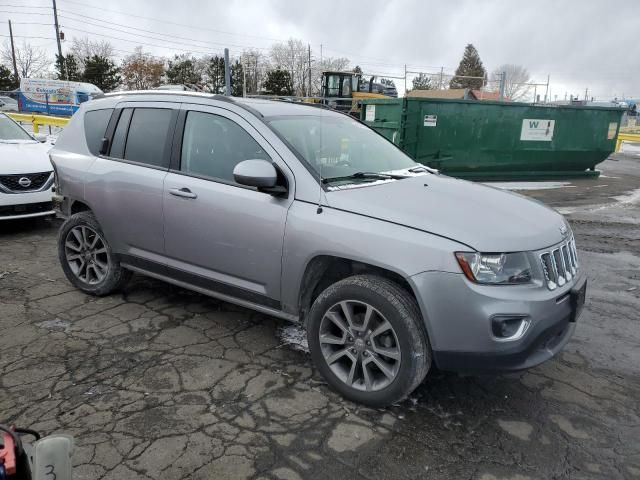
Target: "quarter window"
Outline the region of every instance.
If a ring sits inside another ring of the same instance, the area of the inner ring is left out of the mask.
[[[237,164],[247,159],[260,159],[271,160],[267,154],[253,138],[242,128],[234,122],[222,116],[202,112],[190,111],[187,116],[185,126],[182,146],[180,170],[184,172],[234,182],[233,171]]]
[[[90,151],[93,155],[98,155],[102,141],[106,132],[107,126],[112,114],[113,109],[102,109],[100,110],[94,110],[86,112],[84,118],[84,123],[85,135],[88,147]]]

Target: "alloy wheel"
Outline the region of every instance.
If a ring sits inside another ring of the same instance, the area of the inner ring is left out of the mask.
[[[68,233],[65,240],[65,254],[66,260],[71,270],[76,277],[87,284],[97,284],[103,281],[107,275],[109,270],[109,259],[105,242],[101,235],[93,229],[85,225],[73,227]]]
[[[321,352],[330,369],[342,382],[355,389],[363,391],[375,391],[383,389],[390,385],[398,375],[401,359],[401,351],[397,335],[390,322],[374,307],[362,301],[346,300],[338,303],[327,310],[320,323],[319,336]]]

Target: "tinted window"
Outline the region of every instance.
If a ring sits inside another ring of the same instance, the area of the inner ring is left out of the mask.
[[[253,138],[237,124],[227,118],[212,114],[197,112],[188,112],[184,132],[181,159],[181,171],[225,180],[233,181],[233,169],[241,161],[251,159],[261,159],[270,160],[270,158]]]
[[[135,108],[133,113],[130,124],[125,148],[124,159],[153,166],[157,166],[168,167],[168,158],[165,147],[169,133],[169,129],[172,117],[172,109],[142,108]]]
[[[86,140],[90,151],[93,155],[98,155],[102,140],[104,138],[108,123],[114,109],[103,109],[101,110],[95,110],[86,112],[84,118],[84,124]]]
[[[132,115],[133,109],[124,109],[121,113],[113,138],[109,156],[116,158],[123,158],[127,132]]]

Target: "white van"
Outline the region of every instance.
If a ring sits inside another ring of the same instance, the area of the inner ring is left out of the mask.
[[[40,112],[55,115],[71,116],[79,107],[81,103],[85,102],[96,96],[104,94],[99,88],[89,83],[44,79],[22,78],[20,84],[20,91],[18,99],[20,112]]]

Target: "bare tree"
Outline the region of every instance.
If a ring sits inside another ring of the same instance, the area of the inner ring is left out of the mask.
[[[75,58],[81,70],[84,70],[85,66],[85,60],[94,56],[96,56],[112,60],[114,55],[114,47],[108,40],[100,40],[92,41],[86,36],[84,37],[74,37],[71,44],[70,52]]]
[[[49,68],[53,60],[49,58],[45,50],[35,47],[23,40],[21,44],[16,46],[15,50],[16,62],[18,69],[18,73],[21,78],[37,77],[46,75]],[[12,54],[11,47],[8,41],[4,41],[1,54],[2,62],[8,65],[12,65]]]
[[[164,72],[164,60],[160,59],[156,59],[149,53],[143,51],[141,46],[135,48],[134,53],[124,58],[121,69],[122,82],[129,91],[133,89],[138,90],[148,89],[160,85],[161,79]]]
[[[271,47],[270,56],[272,68],[285,70],[289,72],[292,80],[295,95],[304,96],[308,95],[308,81],[309,67],[307,46],[301,40],[292,38],[283,43],[276,43]]]
[[[509,64],[504,64],[494,70],[491,76],[492,89],[498,92],[500,83],[503,73],[506,73],[505,88],[505,95],[508,99],[515,100],[520,100],[529,93],[531,87],[527,84],[530,82],[530,75],[527,69],[521,65]]]

